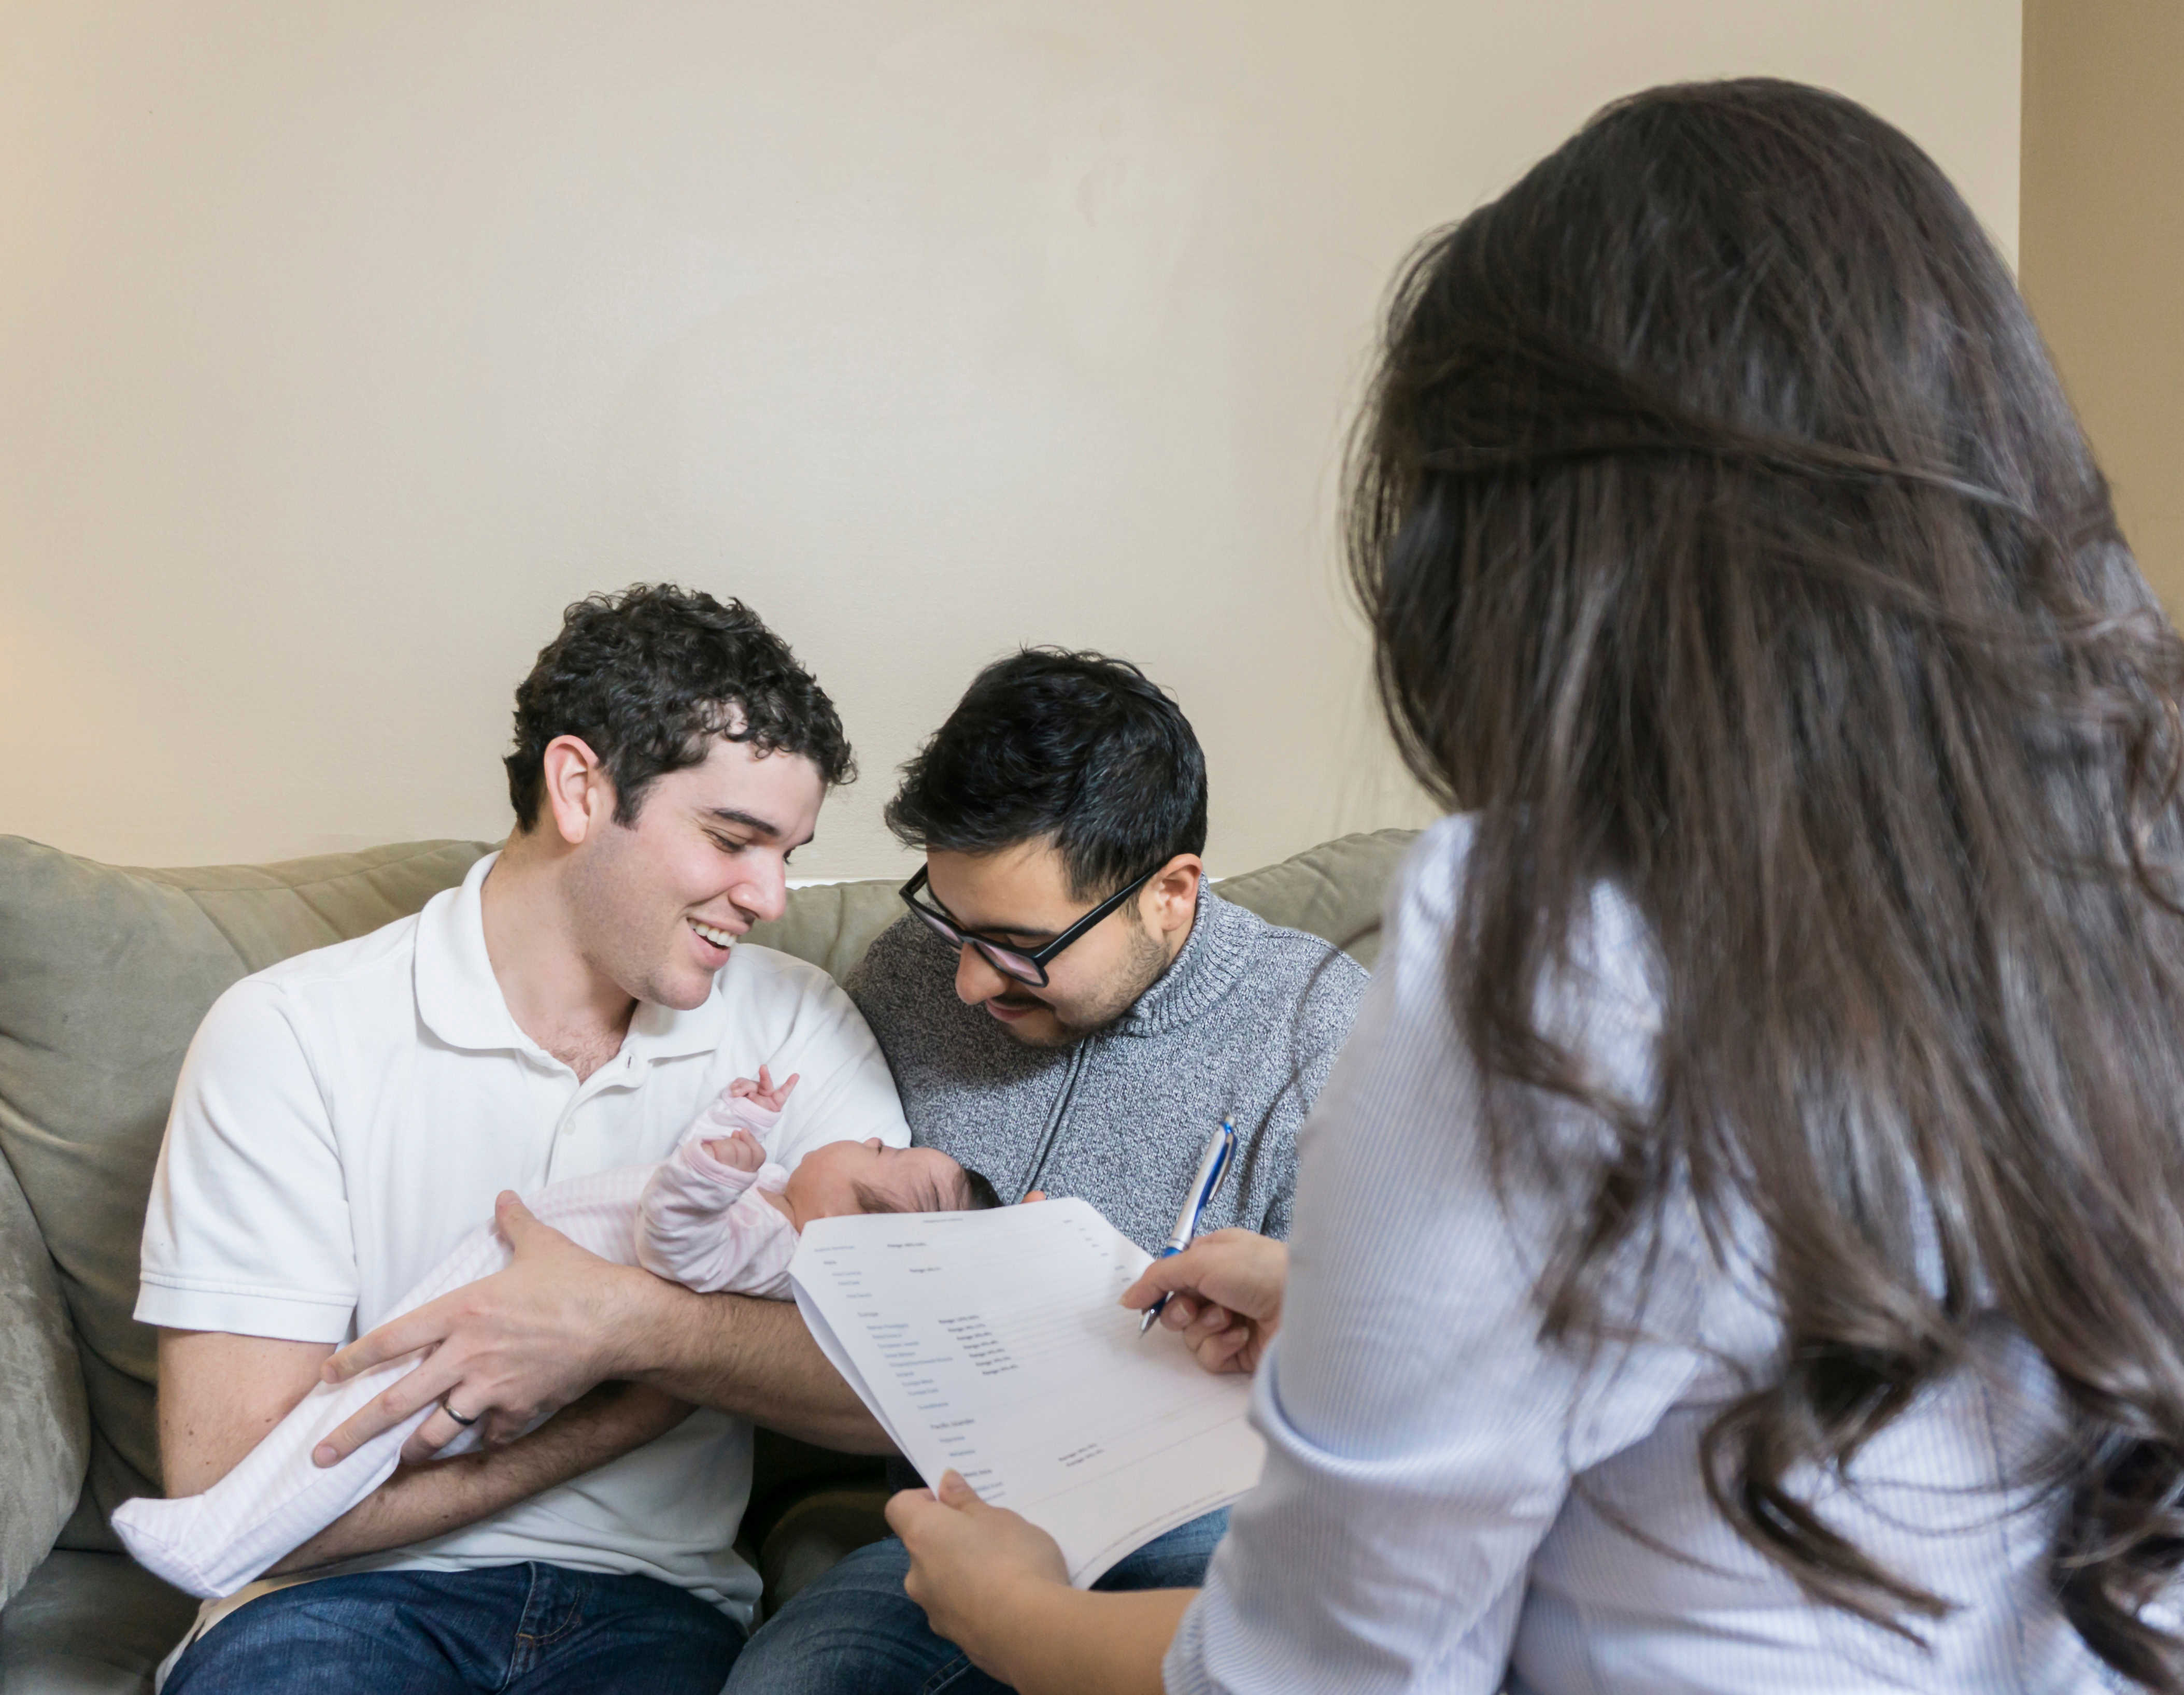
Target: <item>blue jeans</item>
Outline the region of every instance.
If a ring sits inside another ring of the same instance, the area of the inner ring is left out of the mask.
[[[900,1540],[889,1537],[854,1552],[804,1589],[755,1634],[735,1666],[725,1695],[998,1695],[1004,1687],[973,1666],[960,1649],[930,1630],[924,1612],[903,1590],[910,1560]],[[1179,1527],[1150,1542],[1112,1568],[1094,1587],[1101,1590],[1135,1590],[1198,1586],[1228,1519],[1225,1509]]]
[[[594,1575],[535,1562],[457,1572],[382,1571],[332,1577],[274,1592],[245,1604],[188,1648],[164,1685],[164,1695],[471,1695],[482,1690],[538,1695],[557,1692],[645,1692],[645,1695],[716,1695],[743,1645],[742,1630],[720,1610],[680,1589],[646,1576]]]

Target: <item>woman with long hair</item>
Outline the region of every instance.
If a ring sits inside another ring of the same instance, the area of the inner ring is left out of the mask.
[[[1938,169],[1906,137],[1846,98],[1774,81],[1660,88],[1610,107],[1502,197],[1426,243],[1396,288],[1381,373],[1355,452],[1349,541],[1390,722],[1414,771],[1454,813],[1412,855],[1368,1007],[1306,1131],[1288,1281],[1273,1246],[1216,1237],[1147,1277],[1200,1296],[1189,1337],[1216,1362],[1282,1331],[1260,1365],[1254,1406],[1269,1457],[1198,1595],[1081,1596],[1057,1585],[1037,1531],[959,1490],[897,1498],[919,1598],[986,1670],[1025,1690],[1157,1687],[1207,1689],[1647,1691],[2184,1688],[2184,1653],[2167,1591],[2184,1551],[2184,926],[2178,881],[2184,654],[2120,536],[2103,483],[2002,258]]]

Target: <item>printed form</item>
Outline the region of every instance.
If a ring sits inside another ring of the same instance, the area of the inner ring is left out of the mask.
[[[805,1230],[789,1271],[796,1300],[815,1338],[930,1486],[953,1467],[989,1502],[1011,1508],[1056,1537],[1076,1587],[1087,1587],[1117,1561],[1158,1535],[1235,1500],[1258,1481],[1264,1447],[1247,1423],[1249,1379],[1202,1371],[1175,1333],[1157,1326],[1140,1338],[1139,1315],[1116,1303],[1150,1259],[1084,1200],[1063,1199],[971,1213],[850,1215],[816,1220]]]

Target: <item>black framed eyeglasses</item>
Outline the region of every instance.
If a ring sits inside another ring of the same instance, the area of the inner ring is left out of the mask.
[[[1035,950],[1028,950],[987,937],[966,929],[938,905],[919,900],[918,895],[928,885],[928,870],[922,868],[899,890],[900,899],[944,942],[956,949],[969,944],[998,972],[1017,981],[1043,988],[1049,984],[1046,964],[1142,889],[1162,868],[1157,866],[1100,903],[1067,930]]]

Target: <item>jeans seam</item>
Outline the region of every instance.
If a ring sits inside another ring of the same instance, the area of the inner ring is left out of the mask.
[[[534,1613],[542,1608],[545,1598],[541,1591],[549,1582],[549,1569],[540,1562],[525,1562],[527,1588],[511,1635],[510,1650],[499,1687],[504,1689],[539,1668],[545,1634],[532,1628]]]
[[[545,1631],[526,1631],[520,1627],[516,1634],[519,1640],[527,1642],[539,1650],[545,1650],[583,1625],[584,1620],[584,1604],[589,1595],[589,1581],[579,1578],[574,1584],[577,1592],[571,1599],[567,1611],[560,1623]]]
[[[920,1687],[919,1695],[933,1695],[957,1680],[972,1667],[967,1655],[959,1653],[956,1657],[942,1666]]]
[[[584,1624],[582,1602],[578,1600],[571,1603],[568,1614],[560,1623],[549,1631],[540,1633],[519,1632],[519,1638],[527,1641],[542,1649],[549,1648]]]

